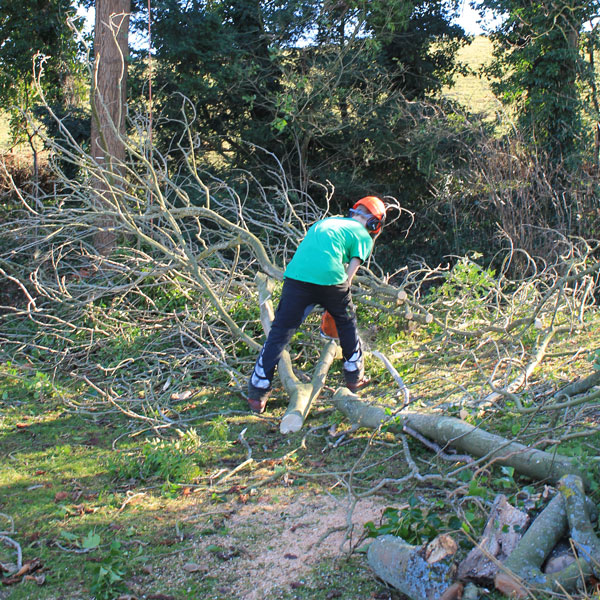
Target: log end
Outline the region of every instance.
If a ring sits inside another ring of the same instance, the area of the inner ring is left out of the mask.
[[[504,572],[498,572],[494,580],[494,583],[497,590],[510,597],[522,599],[529,596],[527,589],[523,585],[519,578],[510,573]]]
[[[302,417],[298,413],[295,412],[284,415],[282,419],[280,425],[280,433],[285,434],[298,432],[302,428],[303,422]]]

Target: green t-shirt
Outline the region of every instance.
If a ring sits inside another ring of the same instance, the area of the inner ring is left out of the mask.
[[[332,285],[342,283],[348,279],[344,265],[350,262],[352,258],[356,257],[364,261],[368,258],[373,246],[373,240],[364,226],[355,219],[340,217],[330,217],[317,222],[311,226],[305,237],[301,242],[285,271],[284,276],[301,281],[323,285]]]

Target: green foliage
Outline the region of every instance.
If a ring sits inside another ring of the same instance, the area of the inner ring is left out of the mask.
[[[490,268],[484,268],[474,261],[482,256],[474,253],[471,257],[463,257],[449,270],[440,286],[432,287],[427,297],[427,302],[442,301],[444,307],[453,315],[468,314],[471,320],[479,315],[483,316],[486,309],[483,300],[494,293],[497,287],[494,270]]]
[[[185,431],[177,430],[178,437],[172,440],[156,438],[146,441],[141,448],[141,452],[131,455],[125,455],[111,462],[108,469],[113,476],[122,479],[137,479],[144,481],[154,478],[169,482],[187,482],[191,481],[200,475],[200,467],[206,462],[208,455],[208,449],[194,428]],[[222,425],[216,429],[222,437]]]
[[[448,273],[444,282],[440,287],[432,288],[431,295],[447,299],[452,299],[469,294],[475,299],[480,299],[485,296],[496,286],[496,282],[494,278],[495,273],[491,268],[484,269],[468,257],[462,257]],[[473,255],[474,260],[481,255]]]
[[[73,0],[51,0],[44,2],[37,0],[3,0],[0,12],[0,108],[10,112],[12,134],[16,141],[22,141],[25,132],[33,136],[24,114],[35,109],[40,103],[33,81],[34,61],[38,72],[43,69],[43,76],[39,81],[47,101],[66,117],[65,106],[76,107],[82,92],[79,82],[82,76],[83,66],[77,58],[81,50],[69,23],[74,27],[81,29],[83,25],[83,18],[76,15],[76,6]]]
[[[153,4],[153,42],[155,49],[155,100],[164,118],[155,138],[161,150],[168,146],[173,153],[172,137],[179,134],[182,106],[194,132],[203,140],[202,147],[209,151],[212,168],[229,170],[233,165],[252,170],[255,164],[264,167],[264,155],[243,142],[259,145],[281,158],[292,182],[332,181],[346,210],[347,199],[374,192],[398,194],[398,181],[414,195],[429,194],[426,178],[434,173],[437,145],[433,140],[424,159],[416,157],[423,148],[411,131],[427,122],[419,113],[420,107],[406,101],[418,99],[431,101],[431,94],[449,82],[457,71],[456,52],[465,39],[463,30],[450,23],[458,3],[413,1],[373,2],[347,5],[343,11],[316,1],[268,3],[243,0],[214,2],[161,0]],[[132,84],[140,104],[145,102],[144,88],[147,78],[144,61],[134,61]],[[302,194],[307,186],[315,199],[324,199],[323,188],[302,182]],[[136,27],[146,27],[144,15],[140,15]],[[253,170],[259,179],[265,168]],[[449,156],[456,156],[457,145]]]
[[[110,544],[109,551],[93,569],[93,579],[90,590],[98,600],[112,600],[127,591],[124,580],[127,573],[127,558],[120,542],[115,539]]]
[[[50,377],[46,373],[35,370],[23,369],[13,365],[14,364],[10,361],[0,365],[0,377],[2,377],[1,399],[7,401],[13,401],[21,399],[28,399],[32,398],[37,400],[54,396],[54,389]]]
[[[597,12],[600,5],[597,1],[585,2],[570,0],[547,4],[532,3],[525,0],[480,0],[479,6],[508,16],[492,36],[495,46],[495,60],[488,72],[498,78],[492,85],[495,92],[502,101],[516,108],[525,137],[534,140],[536,145],[553,160],[559,161],[570,158],[577,149],[577,141],[582,140],[582,98],[580,94],[582,77],[586,70],[579,46],[579,37],[586,22]]]
[[[439,515],[439,510],[444,507],[444,503],[438,500],[431,507],[423,508],[421,500],[411,495],[408,501],[410,508],[401,510],[389,507],[383,512],[384,524],[377,526],[372,522],[364,523],[369,538],[387,534],[394,535],[413,545],[419,545],[432,539],[444,530],[444,523]]]

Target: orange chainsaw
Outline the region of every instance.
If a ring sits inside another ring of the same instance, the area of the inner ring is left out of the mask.
[[[334,320],[331,314],[327,311],[325,311],[322,316],[320,330],[320,334],[323,338],[335,340],[339,339],[337,328]]]

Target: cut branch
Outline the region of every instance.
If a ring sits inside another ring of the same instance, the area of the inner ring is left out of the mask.
[[[515,549],[506,561],[495,579],[495,587],[504,593],[521,598],[529,597],[531,588],[546,593],[572,591],[578,584],[593,574],[597,576],[600,571],[600,541],[595,535],[588,516],[587,501],[583,491],[583,481],[574,475],[567,475],[559,483],[559,492],[533,522]],[[560,539],[568,530],[579,555],[578,559],[560,571],[550,574],[544,574],[541,570],[542,564]]]

